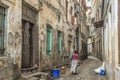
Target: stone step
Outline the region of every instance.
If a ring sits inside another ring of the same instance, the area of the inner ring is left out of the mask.
[[[35,72],[37,73],[32,73],[28,75],[22,75],[22,77],[27,79],[30,80],[43,80],[41,79],[45,80],[49,80],[50,78],[50,74],[49,73],[41,72]]]

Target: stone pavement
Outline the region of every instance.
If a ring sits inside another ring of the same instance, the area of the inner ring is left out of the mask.
[[[106,80],[105,77],[106,76],[102,76],[100,75],[95,73],[94,70],[95,69],[99,67],[102,63],[101,61],[94,59],[90,58],[86,60],[79,66],[78,67],[78,74],[76,75],[71,75],[70,70],[69,72],[69,68],[66,74],[60,74],[60,78],[58,79],[54,79],[57,80]]]

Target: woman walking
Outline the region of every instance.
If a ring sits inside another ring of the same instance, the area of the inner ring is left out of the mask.
[[[77,69],[78,61],[78,54],[76,50],[72,55],[71,60],[72,58],[71,65],[71,69],[70,70],[72,74],[73,75],[77,73]]]

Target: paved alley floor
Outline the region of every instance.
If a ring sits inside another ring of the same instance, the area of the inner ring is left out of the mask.
[[[92,59],[93,58],[89,58],[83,62],[79,67],[78,65],[78,74],[76,75],[71,75],[70,71],[68,70],[66,74],[60,74],[60,78],[58,79],[55,80],[106,80],[105,77],[106,76],[100,76],[100,75],[95,73],[94,70],[95,69],[99,67],[102,63],[98,60]]]

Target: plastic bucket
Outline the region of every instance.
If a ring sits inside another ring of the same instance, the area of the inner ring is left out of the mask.
[[[105,70],[101,70],[100,75],[105,75]]]
[[[55,79],[59,78],[60,70],[58,69],[52,69],[51,71],[51,75],[53,79]]]

